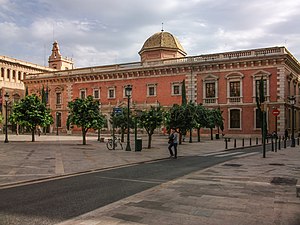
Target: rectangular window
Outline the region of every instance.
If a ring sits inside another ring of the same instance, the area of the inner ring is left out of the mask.
[[[240,110],[238,109],[234,109],[230,110],[230,128],[240,128]]]
[[[205,84],[206,92],[206,98],[213,98],[217,97],[215,95],[215,83],[207,83]]]
[[[108,98],[113,99],[111,98],[115,98],[115,90],[116,89],[112,88],[108,90]]]
[[[255,111],[256,115],[256,128],[261,128],[262,126],[262,116],[260,110],[256,109],[256,113]]]
[[[233,81],[231,82],[230,83],[230,97],[240,97],[240,81]]]
[[[94,89],[94,97],[95,99],[99,99],[100,97],[100,93],[99,89]]]
[[[80,97],[81,99],[85,99],[86,97],[86,90],[81,90],[80,93]]]
[[[171,94],[176,95],[180,95],[181,93],[181,89],[179,84],[174,84],[172,90],[173,88],[172,92],[174,92]]]
[[[156,96],[156,85],[148,85],[148,90],[147,95],[150,96]]]
[[[56,104],[59,105],[60,105],[62,101],[60,100],[62,100],[61,95],[61,93],[56,93]]]
[[[265,98],[267,95],[267,80],[263,80],[263,84],[264,88],[263,86]],[[260,84],[260,80],[256,80],[255,83],[256,81],[256,90],[257,90],[256,92],[259,96],[260,91],[259,84]]]

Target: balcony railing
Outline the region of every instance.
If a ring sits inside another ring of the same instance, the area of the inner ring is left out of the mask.
[[[229,97],[228,100],[229,103],[241,103],[242,98],[240,97]]]
[[[217,102],[217,98],[205,98],[204,101],[205,104],[216,104]]]

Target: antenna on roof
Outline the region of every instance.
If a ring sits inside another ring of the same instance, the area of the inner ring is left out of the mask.
[[[162,27],[161,32],[164,32],[163,21],[162,23]]]

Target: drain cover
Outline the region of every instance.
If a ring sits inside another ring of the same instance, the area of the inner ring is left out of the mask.
[[[225,166],[229,166],[234,167],[238,167],[243,166],[241,164],[227,163],[222,165]]]
[[[290,178],[274,177],[271,181],[270,183],[272,184],[279,185],[296,185],[297,181],[297,179],[291,178]]]

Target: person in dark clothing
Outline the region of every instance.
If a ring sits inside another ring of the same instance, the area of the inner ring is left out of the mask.
[[[170,157],[174,157],[175,160],[177,157],[177,152],[178,138],[178,134],[174,128],[171,129],[171,134],[170,134],[168,143],[169,143],[168,149],[170,154]],[[174,147],[174,151],[173,153],[172,147]]]

